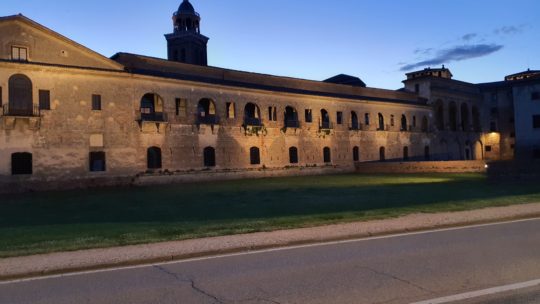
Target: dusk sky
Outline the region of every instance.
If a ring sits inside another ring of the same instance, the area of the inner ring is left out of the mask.
[[[267,1],[253,0],[191,0],[202,17],[202,33],[209,37],[209,65],[248,71],[317,80],[322,80],[341,73],[359,76],[371,87],[394,89],[400,88],[405,72],[430,66],[439,68],[443,63],[452,70],[455,79],[472,82],[500,81],[506,75],[528,69],[540,69],[540,0],[503,1],[499,0],[460,0],[444,1],[422,0],[401,1],[387,0],[368,1],[350,0],[333,1],[323,0],[302,1],[280,0]],[[87,1],[53,0],[0,1],[0,15],[22,14],[108,57],[120,51],[166,58],[166,42],[163,35],[172,32],[172,14],[178,7],[182,0],[145,1],[141,0]]]

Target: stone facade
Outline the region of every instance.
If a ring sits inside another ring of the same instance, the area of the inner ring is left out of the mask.
[[[0,183],[11,186],[26,182],[56,184],[59,188],[84,181],[125,184],[143,176],[150,178],[156,174],[185,176],[198,172],[207,176],[231,175],[252,176],[246,172],[270,169],[276,175],[298,174],[300,168],[322,168],[339,172],[354,170],[357,163],[378,161],[473,160],[510,158],[505,144],[488,132],[490,120],[485,94],[480,86],[453,80],[449,69],[427,70],[409,74],[404,89],[396,91],[369,88],[359,79],[340,74],[339,80],[356,80],[348,84],[304,80],[236,71],[206,66],[205,60],[186,64],[175,58],[168,60],[124,53],[106,58],[22,16],[0,17],[0,99],[2,106],[0,121]],[[174,19],[176,33],[183,24]],[[198,18],[195,34],[199,35],[199,15],[192,11]]]

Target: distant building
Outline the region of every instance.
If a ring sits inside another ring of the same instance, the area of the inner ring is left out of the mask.
[[[151,172],[245,171],[262,168],[325,167],[353,168],[359,162],[487,159],[494,160],[514,158],[514,147],[519,157],[540,158],[537,146],[540,142],[540,81],[537,72],[531,71],[510,76],[504,82],[478,85],[454,80],[449,69],[427,69],[407,74],[404,89],[396,91],[370,88],[357,76],[339,75],[324,81],[313,81],[230,70],[207,66],[207,38],[200,33],[201,18],[189,2],[184,0],[173,16],[173,32],[165,36],[168,43],[168,60],[126,53],[107,58],[21,15],[0,18],[0,101],[2,108],[0,119],[0,183],[21,185],[27,182],[60,182],[64,185],[128,178]]]

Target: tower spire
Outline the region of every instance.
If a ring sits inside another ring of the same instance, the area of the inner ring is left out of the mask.
[[[183,0],[178,9],[173,15],[173,33],[165,35],[168,42],[168,60],[186,63],[200,65],[207,65],[207,43],[209,39],[200,33],[200,24],[201,18],[192,5],[189,0]]]

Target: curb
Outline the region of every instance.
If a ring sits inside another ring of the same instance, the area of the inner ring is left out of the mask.
[[[148,265],[238,253],[247,253],[260,250],[284,248],[305,245],[321,244],[338,241],[359,240],[374,237],[389,236],[407,233],[435,231],[440,229],[455,228],[479,225],[540,218],[540,204],[531,204],[448,213],[416,214],[391,219],[324,226],[229,236],[132,246],[54,253],[41,255],[0,259],[0,282],[39,278],[44,276],[67,275],[81,272],[106,270],[112,268]],[[443,221],[413,225],[406,225],[398,229],[389,229],[377,230],[379,226],[385,227],[385,223],[392,223],[405,219],[418,217],[431,219],[444,218],[447,222]],[[452,218],[460,218],[465,213],[472,214],[485,212],[489,210],[496,210],[502,215],[474,220],[464,219],[452,221]],[[292,235],[329,229],[332,230],[341,228],[346,232],[329,235],[321,235],[316,232],[307,237],[301,237],[286,239],[281,235]],[[524,209],[529,206],[534,207],[534,211],[504,216],[505,209]],[[110,261],[84,261],[84,255],[91,257],[96,256],[107,256]],[[162,246],[173,246],[172,252],[160,254],[152,254]],[[150,256],[146,257],[137,257],[135,252],[131,257],[127,254],[137,250]],[[363,231],[351,232],[346,231],[350,227],[368,228]],[[194,247],[207,247],[210,249],[193,250],[185,249],[189,246]],[[233,245],[229,245],[243,239],[249,239],[244,243]],[[279,240],[274,242],[268,240],[270,236]]]

